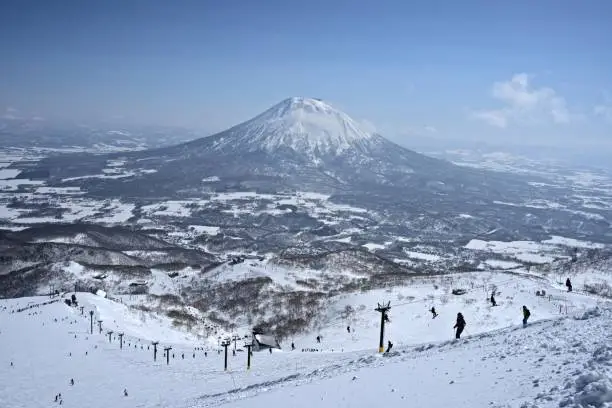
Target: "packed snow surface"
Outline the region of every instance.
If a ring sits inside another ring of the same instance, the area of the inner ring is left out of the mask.
[[[283,351],[253,353],[251,370],[246,371],[246,354],[239,340],[235,357],[229,352],[228,371],[223,371],[223,355],[212,341],[185,334],[167,318],[155,318],[117,302],[87,293],[76,293],[84,312],[61,301],[44,305],[54,299],[40,297],[0,300],[0,345],[4,348],[0,361],[0,407],[56,407],[55,396],[61,393],[62,407],[204,407],[219,406],[260,408],[279,407],[443,407],[612,407],[612,308],[601,299],[577,293],[567,293],[545,285],[550,297],[536,297],[532,290],[547,283],[535,277],[483,272],[453,279],[451,287],[464,286],[484,275],[480,287],[469,288],[467,295],[443,297],[443,287],[427,289],[427,282],[404,287],[339,296],[330,307],[330,316],[352,304],[363,317],[327,322],[320,332],[322,343],[315,343],[316,332],[283,342]],[[378,328],[374,302],[388,300],[393,302],[385,338],[394,341],[394,349],[388,354],[377,354]],[[463,311],[468,323],[461,340],[452,340],[455,311]],[[493,286],[500,291],[498,308],[488,307],[485,292]],[[526,303],[532,310],[532,321],[523,329],[519,307]],[[153,361],[152,339],[159,341],[157,361]],[[426,309],[435,304],[440,315],[434,320]],[[433,289],[431,303],[420,299]],[[93,335],[90,331],[89,311],[93,311]],[[171,346],[168,366],[163,349]],[[121,349],[118,335],[125,332]],[[290,342],[294,340],[297,350],[291,351]],[[103,320],[100,334],[97,321]]]

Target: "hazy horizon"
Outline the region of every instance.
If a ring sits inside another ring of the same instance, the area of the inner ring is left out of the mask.
[[[604,1],[549,1],[494,4],[478,1],[452,3],[378,2],[312,1],[302,5],[272,0],[260,4],[246,1],[184,1],[177,4],[156,1],[54,2],[6,1],[0,9],[0,116],[6,119],[18,117],[38,120],[173,126],[198,129],[205,133],[215,133],[252,117],[289,96],[320,97],[393,141],[409,145],[411,140],[427,139],[457,142],[552,146],[566,145],[608,150],[612,145],[612,5]]]

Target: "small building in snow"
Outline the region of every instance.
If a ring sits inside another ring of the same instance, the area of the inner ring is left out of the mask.
[[[252,346],[254,351],[258,351],[263,350],[270,349],[274,348],[279,349],[281,348],[279,343],[277,339],[272,335],[262,333],[258,332],[253,332],[253,337]]]

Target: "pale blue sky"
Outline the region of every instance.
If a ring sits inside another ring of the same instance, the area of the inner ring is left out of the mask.
[[[612,2],[603,0],[474,1],[344,0],[260,0],[178,1],[106,0],[92,1],[45,0],[5,0],[0,3],[0,115],[10,107],[12,114],[84,121],[111,120],[148,124],[179,125],[217,131],[243,121],[289,96],[310,96],[325,99],[357,119],[367,121],[393,140],[407,142],[414,133],[438,138],[523,141],[612,143]]]

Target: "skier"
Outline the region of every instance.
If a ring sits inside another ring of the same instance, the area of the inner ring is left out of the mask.
[[[350,326],[347,326],[347,332],[350,333]]]
[[[388,346],[386,352],[386,353],[390,353],[389,352],[393,346],[393,343],[390,341],[388,341]]]
[[[491,295],[490,299],[492,306],[497,306],[496,301],[494,295],[494,291]]]
[[[527,325],[527,321],[530,316],[530,312],[528,308],[527,307],[523,305],[522,310],[523,310],[523,314],[524,318],[523,319],[523,326],[525,326]]]
[[[125,397],[129,396],[128,395],[127,389],[125,387],[123,392]]]
[[[292,341],[291,346],[292,351],[295,350],[295,346],[293,342]]]
[[[269,353],[272,354],[272,349],[271,346],[269,349]]]
[[[456,328],[456,339],[460,339],[460,336],[463,331],[465,327],[466,323],[462,314],[463,313],[458,313],[457,316],[456,325],[452,328]]]
[[[70,384],[73,385],[74,385],[74,381],[71,377]]]
[[[568,289],[568,292],[572,292],[572,284],[569,277],[568,279],[567,277],[566,283],[567,284],[565,284]]]
[[[317,343],[321,343],[321,338],[319,335],[316,337]]]
[[[430,311],[432,314],[433,315],[432,319],[436,318],[438,314],[437,313],[435,309],[436,308],[432,306],[432,309],[431,307]]]

